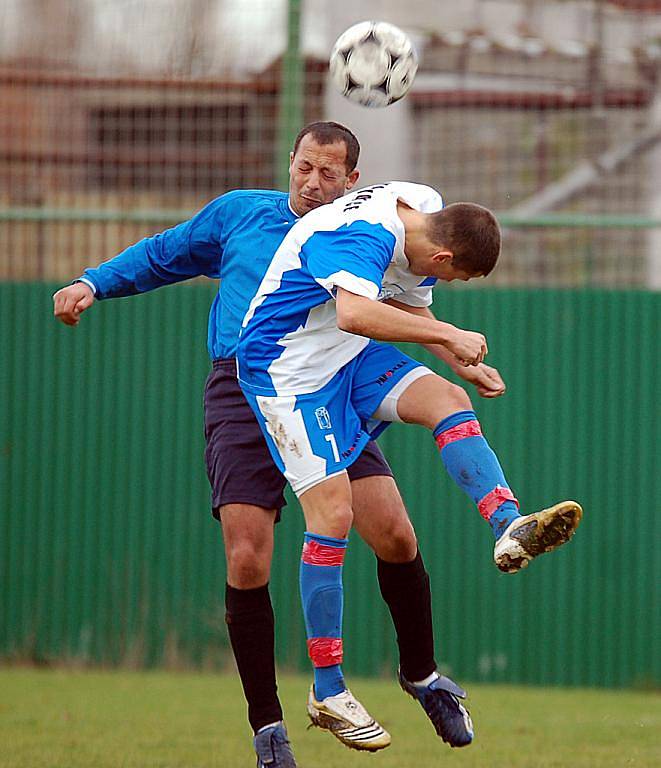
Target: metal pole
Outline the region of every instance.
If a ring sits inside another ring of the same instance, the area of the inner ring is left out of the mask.
[[[281,83],[279,104],[277,154],[275,160],[277,187],[285,191],[288,187],[289,154],[296,136],[302,126],[303,118],[304,74],[304,65],[300,48],[301,10],[301,0],[288,0],[287,45],[282,61]]]

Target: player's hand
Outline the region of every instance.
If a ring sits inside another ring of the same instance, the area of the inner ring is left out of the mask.
[[[498,370],[483,363],[476,366],[464,367],[458,370],[457,373],[463,380],[473,384],[476,388],[479,395],[485,398],[494,398],[503,395],[506,390],[506,386]]]
[[[53,296],[54,306],[54,316],[67,325],[74,326],[79,323],[81,313],[90,307],[94,301],[94,294],[91,288],[85,283],[78,282],[58,290]]]
[[[486,339],[481,333],[454,328],[450,338],[444,345],[455,357],[458,362],[461,366],[478,366],[483,360],[488,351]]]

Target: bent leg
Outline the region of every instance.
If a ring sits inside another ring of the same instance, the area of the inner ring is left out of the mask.
[[[518,503],[508,485],[499,461],[483,436],[469,398],[463,389],[437,375],[433,374],[414,381],[401,395],[397,403],[397,413],[403,421],[420,424],[432,430],[441,453],[441,457],[448,473],[457,484],[476,504],[480,513],[490,524],[495,537],[499,538],[512,522],[519,518]]]
[[[483,436],[479,423],[465,391],[436,375],[426,375],[411,383],[397,398],[395,415],[402,420],[420,424],[432,430],[448,473],[457,484],[475,503],[482,517],[489,522],[495,538],[494,560],[499,570],[511,574],[525,567],[534,558],[543,553],[552,551],[569,541],[574,534],[582,516],[582,507],[576,501],[563,501],[543,510],[522,516],[518,512],[518,502],[508,485],[497,457]],[[379,408],[374,416],[379,419]]]

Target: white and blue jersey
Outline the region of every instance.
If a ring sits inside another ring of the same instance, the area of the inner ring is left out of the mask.
[[[396,211],[399,198],[415,209],[427,213],[442,209],[442,199],[436,191],[427,186],[402,182],[391,182],[359,190],[307,214],[287,235],[278,249],[244,318],[238,353],[239,379],[244,390],[263,395],[285,395],[311,393],[321,388],[369,343],[367,338],[344,332],[337,328],[335,293],[338,287],[373,300],[393,298],[409,305],[423,307],[431,304],[434,280],[412,275],[404,250],[404,226]]]
[[[234,357],[242,320],[274,254],[285,236],[298,218],[290,208],[287,193],[264,190],[231,191],[212,201],[189,220],[163,232],[142,240],[96,268],[85,270],[83,278],[95,291],[95,298],[100,299],[133,295],[199,276],[220,278],[219,290],[210,310],[208,330],[208,349],[211,359]]]
[[[360,190],[307,214],[290,231],[278,249],[245,316],[237,353],[239,382],[258,419],[273,458],[298,495],[327,478],[346,469],[359,455],[365,444],[379,433],[386,422],[397,420],[396,403],[399,396],[417,377],[429,374],[429,370],[394,347],[337,329],[335,294],[338,287],[373,300],[395,299],[410,306],[423,307],[431,305],[433,280],[411,274],[404,250],[405,230],[396,208],[399,200],[426,214],[443,208],[440,194],[426,186],[394,181]]]

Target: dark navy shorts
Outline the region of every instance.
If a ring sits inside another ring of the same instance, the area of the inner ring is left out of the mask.
[[[217,507],[231,503],[241,503],[279,510],[285,505],[284,491],[286,480],[273,461],[254,413],[245,398],[236,377],[236,364],[234,358],[213,361],[213,368],[207,379],[204,398],[206,451],[205,458],[208,477],[212,488],[212,506],[214,517],[219,517]],[[374,441],[369,441],[360,456],[347,470],[350,480],[373,476],[392,476],[392,472],[384,456]]]

